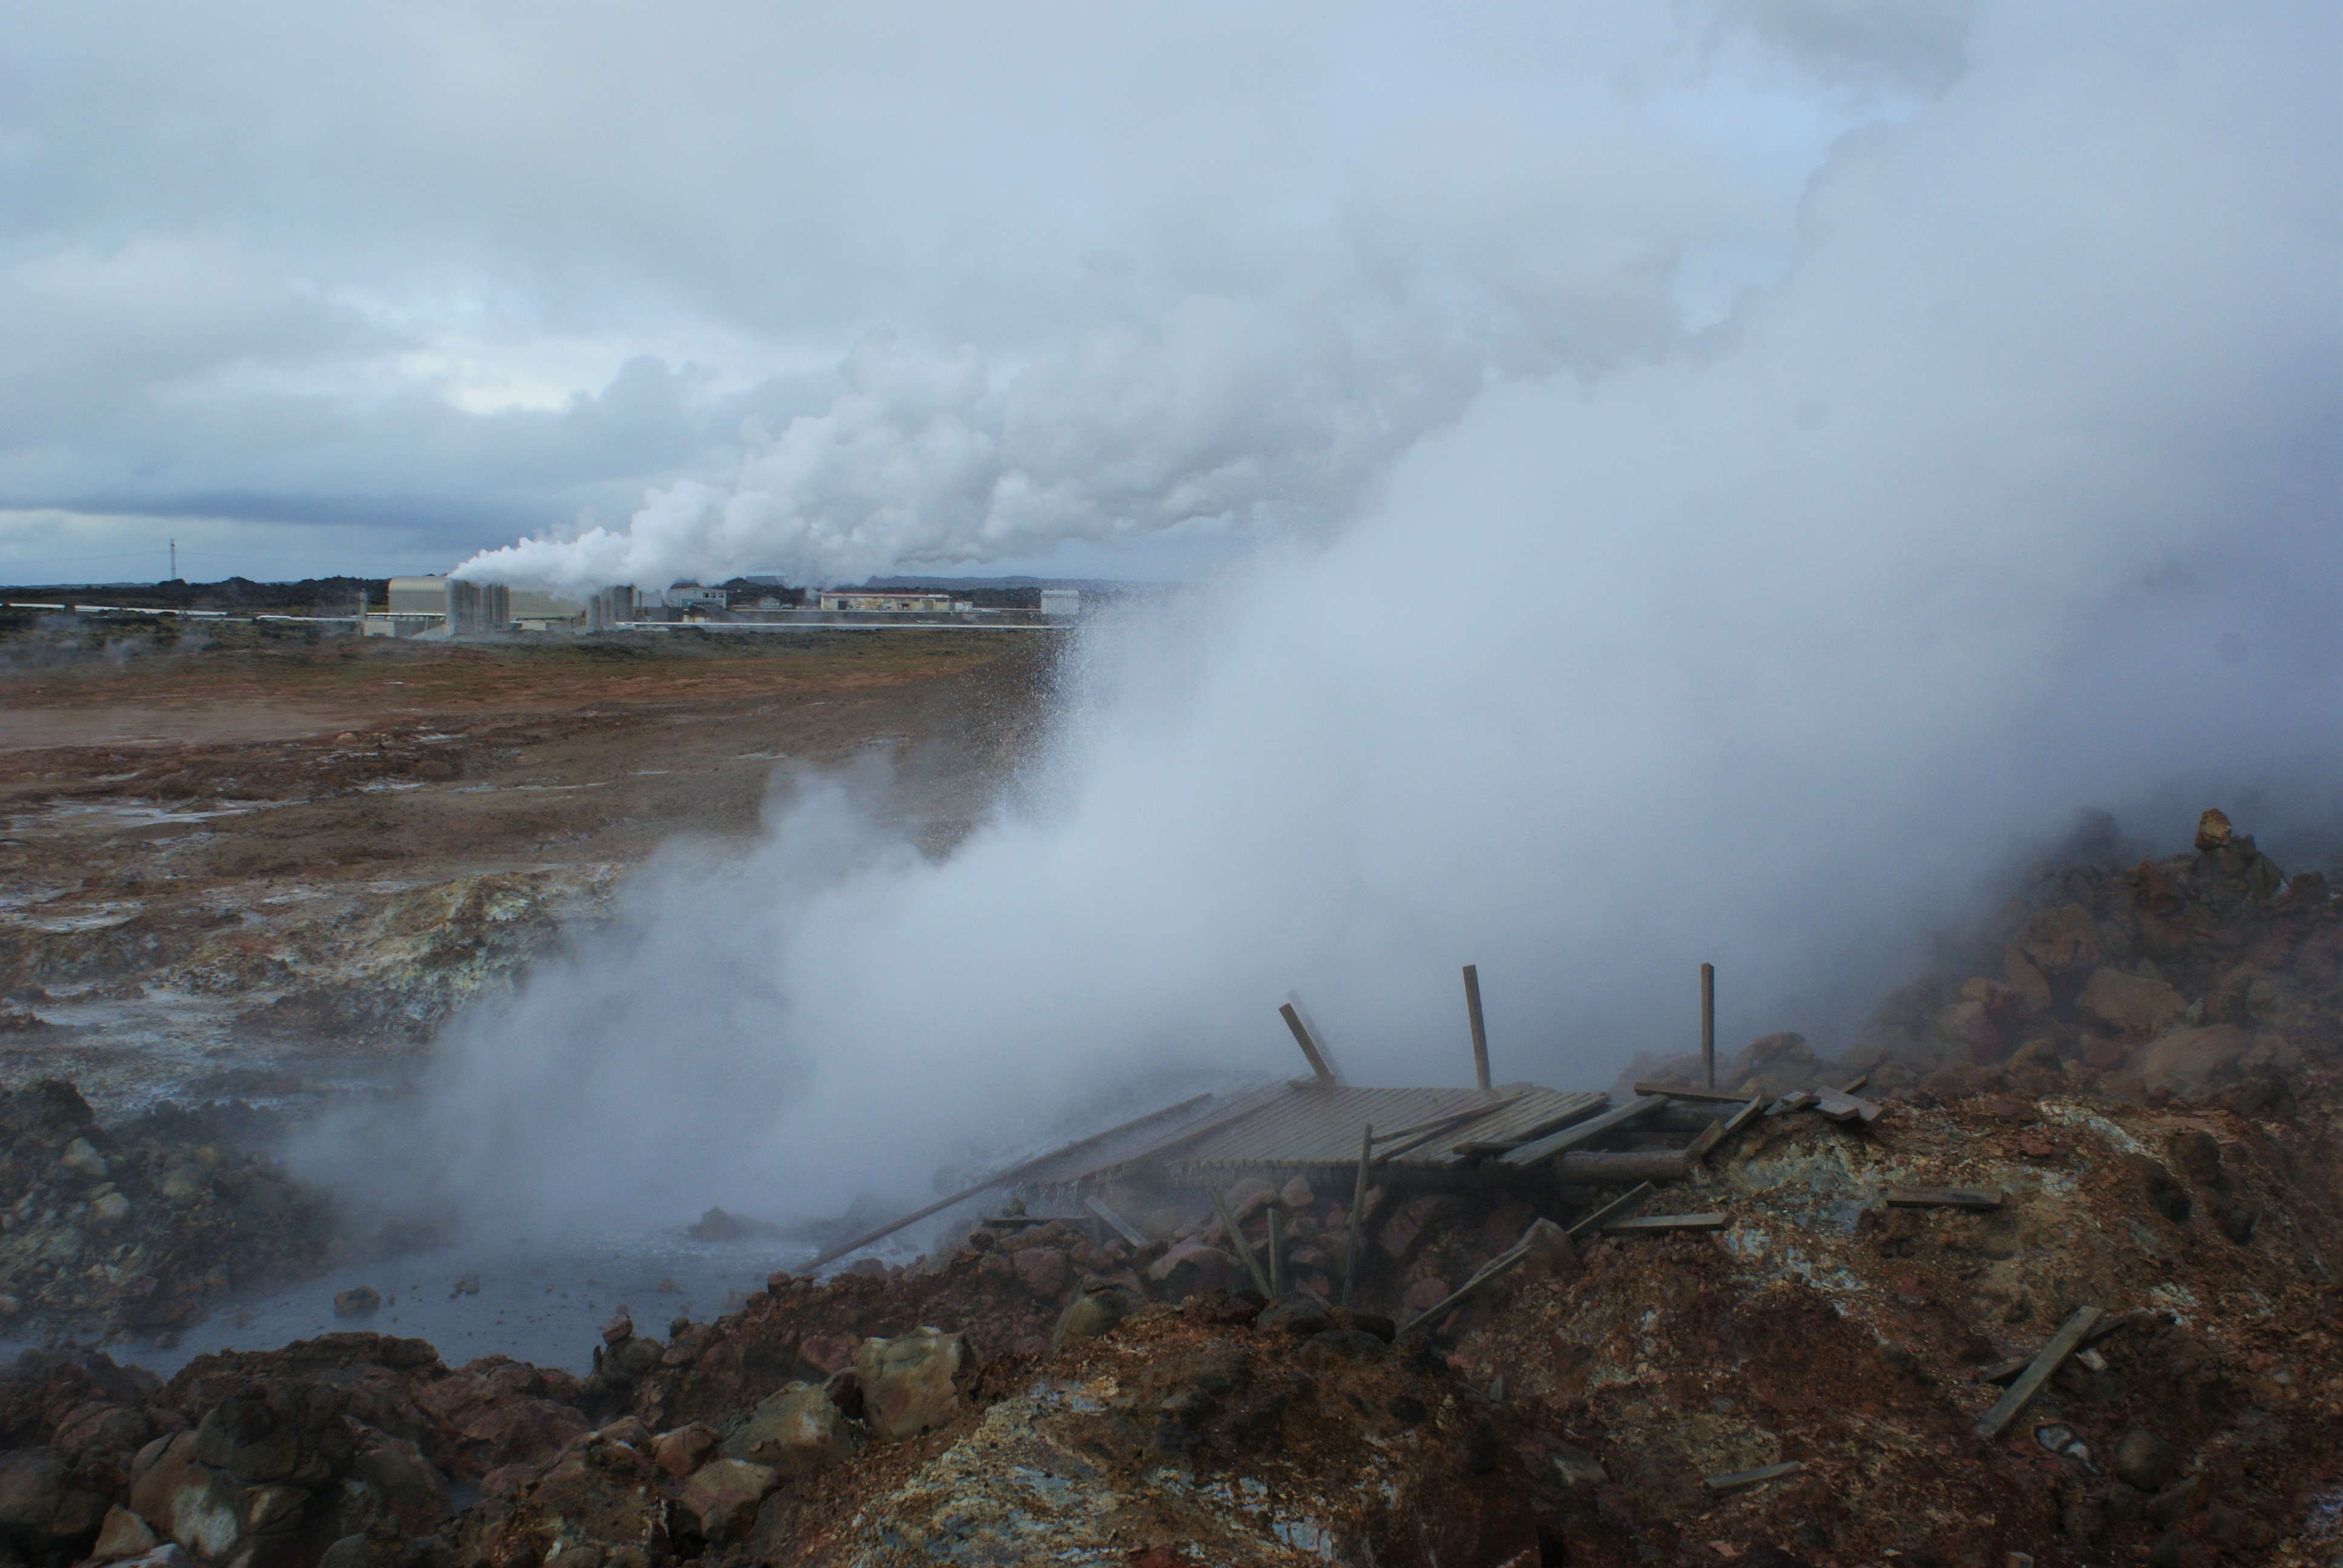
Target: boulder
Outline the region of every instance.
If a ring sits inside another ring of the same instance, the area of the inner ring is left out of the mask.
[[[900,1337],[866,1339],[857,1350],[855,1366],[865,1405],[865,1418],[875,1436],[897,1441],[949,1422],[962,1408],[966,1385],[973,1377],[976,1360],[964,1333],[923,1328]]]
[[[40,1539],[47,1537],[62,1507],[67,1472],[63,1457],[49,1450],[23,1450],[0,1455],[0,1533],[24,1539]]]
[[[1146,1269],[1148,1282],[1162,1287],[1167,1298],[1183,1299],[1192,1294],[1226,1288],[1239,1266],[1232,1254],[1200,1242],[1191,1241],[1173,1246]]]
[[[410,1538],[432,1533],[451,1518],[453,1512],[444,1476],[428,1462],[414,1442],[370,1431],[353,1465],[352,1478],[372,1492],[383,1511],[395,1522],[401,1535]]]
[[[1125,1287],[1112,1286],[1106,1289],[1088,1291],[1075,1298],[1060,1315],[1051,1336],[1051,1348],[1054,1350],[1071,1340],[1101,1338],[1144,1304],[1142,1298]]]
[[[800,1342],[798,1352],[800,1360],[822,1372],[826,1376],[837,1373],[853,1363],[858,1341],[851,1335],[826,1336],[809,1335]]]
[[[239,1543],[244,1534],[245,1491],[230,1475],[196,1459],[197,1432],[188,1432],[148,1444],[134,1463],[130,1496],[131,1509],[185,1549],[201,1558],[224,1561]]]
[[[2217,809],[2208,809],[2201,814],[2193,842],[2196,849],[2201,853],[2209,853],[2229,847],[2233,835],[2232,824],[2224,812]]]
[[[140,1557],[153,1551],[160,1543],[160,1538],[143,1518],[132,1511],[116,1505],[108,1508],[88,1561],[94,1563],[113,1563],[122,1559]]]
[[[506,1493],[494,1506],[475,1507],[459,1515],[450,1533],[456,1561],[466,1563],[561,1563],[590,1545],[639,1563],[668,1558],[667,1504],[659,1487],[660,1477],[650,1461],[628,1446],[590,1436],[571,1445],[541,1474]]]
[[[2145,1493],[2157,1493],[2172,1481],[2178,1470],[2177,1457],[2168,1443],[2145,1428],[2132,1427],[2119,1437],[2112,1455],[2112,1468],[2118,1480]]]
[[[93,1201],[87,1208],[86,1221],[93,1229],[112,1230],[123,1223],[130,1215],[130,1201],[124,1194],[116,1191],[103,1194]]]
[[[380,1309],[383,1301],[379,1292],[371,1287],[361,1285],[336,1293],[333,1305],[336,1315],[341,1318],[368,1317]]]
[[[1241,1224],[1267,1206],[1277,1201],[1279,1189],[1262,1178],[1246,1177],[1233,1182],[1223,1194],[1231,1211]]]
[[[713,1428],[699,1422],[694,1422],[658,1436],[652,1450],[652,1455],[659,1469],[669,1476],[680,1480],[700,1466],[721,1441]]]
[[[2022,957],[2046,976],[2055,976],[2097,962],[2101,950],[2097,927],[2087,911],[2077,903],[2038,912],[2029,920],[2014,945]]]
[[[759,1402],[744,1424],[721,1444],[725,1456],[766,1466],[784,1480],[811,1474],[854,1454],[868,1440],[864,1427],[844,1415],[826,1388],[796,1384]]]
[[[2245,1054],[2251,1043],[2246,1032],[2235,1024],[2217,1024],[2207,1027],[2174,1027],[2157,1036],[2138,1055],[2134,1064],[2147,1090],[2167,1089],[2179,1093],[2196,1093]]]
[[[1286,1181],[1279,1191],[1278,1202],[1288,1210],[1297,1211],[1310,1209],[1315,1202],[1315,1193],[1305,1176],[1296,1175]]]
[[[103,1181],[108,1179],[109,1166],[105,1158],[87,1139],[76,1137],[67,1144],[59,1158],[59,1163],[67,1171],[90,1181]]]
[[[1069,1264],[1066,1251],[1055,1247],[1041,1246],[1018,1251],[1011,1257],[1019,1281],[1034,1295],[1052,1300],[1063,1292],[1069,1281]]]
[[[744,1533],[755,1517],[757,1507],[777,1486],[779,1479],[772,1467],[736,1459],[721,1458],[704,1464],[682,1483],[672,1499],[677,1512],[710,1545],[726,1543]]]
[[[1408,1286],[1403,1296],[1402,1304],[1411,1312],[1423,1312],[1446,1299],[1450,1289],[1447,1282],[1436,1276],[1424,1276]]]
[[[1294,1297],[1271,1304],[1262,1312],[1254,1322],[1261,1332],[1284,1334],[1296,1338],[1306,1339],[1334,1326],[1328,1311],[1305,1297]]]
[[[2103,967],[2094,971],[2077,1000],[2082,1012],[2117,1032],[2140,1039],[2151,1038],[2178,1020],[2187,1012],[2187,1003],[2170,985],[2162,980]]]

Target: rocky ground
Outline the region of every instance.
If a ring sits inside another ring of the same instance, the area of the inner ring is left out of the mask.
[[[107,1116],[159,1101],[227,1097],[299,1109],[328,1095],[394,1084],[451,1010],[499,988],[580,923],[593,920],[632,868],[673,836],[751,833],[779,769],[883,752],[898,763],[891,807],[939,853],[964,834],[1026,752],[1048,692],[1050,638],[943,633],[562,639],[481,647],[333,637],[287,623],[135,627],[0,613],[0,1060],[11,1082],[67,1077]]]
[[[713,1321],[612,1322],[586,1377],[494,1359],[449,1369],[425,1342],[348,1332],[264,1353],[202,1356],[166,1383],[95,1356],[26,1355],[0,1391],[0,1537],[28,1563],[168,1557],[255,1564],[1028,1563],[2333,1563],[2343,1547],[2343,1322],[2338,1316],[2338,977],[2343,908],[2313,872],[2287,876],[2215,817],[2190,854],[2130,868],[2059,867],[2004,916],[1992,973],[1936,977],[1893,998],[1851,1060],[1823,1061],[1793,1036],[1755,1040],[1720,1075],[1766,1095],[1865,1070],[1888,1091],[1871,1122],[1794,1110],[1759,1120],[1650,1207],[1723,1215],[1713,1232],[1552,1238],[1592,1192],[1369,1193],[1358,1312],[1254,1297],[1222,1224],[1200,1200],[1151,1210],[1145,1246],[1005,1211],[909,1271],[868,1261],[822,1282],[783,1276]],[[137,1219],[171,1160],[111,1151],[60,1090],[11,1101],[15,1165],[94,1211],[106,1180]],[[1276,1211],[1299,1278],[1330,1290],[1349,1197],[1294,1181],[1228,1193],[1254,1249]],[[2002,1391],[1983,1373],[2036,1352],[2083,1305],[2114,1321],[1993,1438],[1974,1428]],[[1524,1232],[1545,1239],[1532,1260],[1415,1332],[1398,1328]],[[1890,1207],[1891,1188],[1998,1188],[1990,1211]],[[1715,1478],[1787,1462],[1792,1469],[1741,1487]]]

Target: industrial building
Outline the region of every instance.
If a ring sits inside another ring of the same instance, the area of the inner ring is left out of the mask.
[[[956,601],[944,593],[908,591],[853,589],[830,589],[820,592],[817,608],[823,610],[880,612],[944,612],[967,611],[973,608],[970,602]]]
[[[588,605],[541,590],[512,588],[498,584],[475,584],[436,574],[388,578],[385,610],[367,612],[363,630],[367,636],[475,635],[502,631],[548,632],[577,629],[588,618]]]

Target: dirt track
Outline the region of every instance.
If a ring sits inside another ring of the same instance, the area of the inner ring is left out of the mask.
[[[197,648],[164,622],[139,637],[55,622],[15,627],[0,654],[0,1057],[11,1079],[71,1076],[108,1112],[164,1094],[304,1099],[348,1081],[393,1074],[453,1007],[508,978],[569,920],[590,917],[655,844],[678,834],[748,834],[785,765],[833,766],[878,750],[896,764],[892,805],[930,849],[949,849],[984,809],[1037,732],[1054,639],[938,633],[539,641],[487,648],[355,639],[261,628],[208,629]]]

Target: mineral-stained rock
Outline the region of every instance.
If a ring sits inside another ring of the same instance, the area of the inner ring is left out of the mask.
[[[721,1543],[747,1532],[759,1505],[779,1483],[776,1471],[769,1466],[733,1458],[719,1458],[701,1466],[677,1489],[673,1501],[678,1513],[709,1544]]]
[[[2144,1428],[2135,1427],[2126,1431],[2117,1443],[2112,1455],[2112,1467],[2118,1479],[2143,1492],[2156,1493],[2172,1480],[2177,1470],[2177,1459],[2168,1442]]]
[[[383,1299],[378,1292],[371,1287],[361,1285],[337,1292],[334,1299],[334,1310],[338,1318],[355,1318],[370,1316],[381,1308]]]
[[[66,1467],[61,1456],[44,1449],[0,1454],[0,1534],[35,1539],[46,1537],[58,1513],[66,1481]]]
[[[108,1508],[88,1561],[96,1563],[113,1563],[120,1559],[140,1557],[159,1545],[159,1537],[143,1518],[130,1510],[116,1505]]]
[[[963,1406],[965,1386],[974,1377],[975,1359],[965,1334],[923,1328],[895,1338],[867,1338],[857,1351],[856,1370],[865,1405],[865,1418],[875,1436],[897,1441],[949,1422]]]
[[[1238,1266],[1234,1258],[1225,1251],[1197,1241],[1173,1246],[1146,1270],[1148,1281],[1162,1287],[1168,1296],[1178,1298],[1206,1291],[1226,1288]]]
[[[1013,1253],[1013,1265],[1020,1280],[1034,1295],[1053,1299],[1063,1291],[1068,1282],[1069,1269],[1067,1254],[1062,1250],[1053,1247],[1034,1247]]]
[[[566,1553],[590,1545],[599,1547],[612,1563],[628,1551],[638,1554],[637,1562],[667,1557],[666,1504],[659,1488],[659,1474],[650,1461],[628,1446],[590,1437],[571,1445],[547,1471],[463,1513],[451,1535],[458,1561],[468,1563],[558,1562]]]
[[[2188,1003],[2166,981],[2104,967],[2094,971],[2077,1000],[2079,1008],[2106,1027],[2136,1038],[2149,1038],[2180,1019],[2187,1010]]]
[[[1070,1341],[1101,1337],[1144,1304],[1144,1300],[1125,1287],[1112,1286],[1105,1289],[1087,1291],[1070,1302],[1056,1322],[1050,1339],[1052,1350]]]
[[[868,1434],[862,1425],[847,1418],[825,1387],[797,1385],[769,1397],[756,1407],[745,1423],[722,1443],[725,1455],[770,1468],[784,1479],[811,1474],[853,1454],[862,1447]]]
[[[2152,1040],[2137,1057],[2135,1066],[2147,1089],[2169,1089],[2181,1093],[2196,1093],[2245,1054],[2252,1042],[2244,1030],[2231,1023],[2200,1028],[2183,1026],[2167,1030]]]
[[[713,1428],[699,1422],[693,1422],[658,1436],[652,1450],[653,1460],[664,1473],[679,1480],[687,1476],[702,1463],[721,1441]]]

